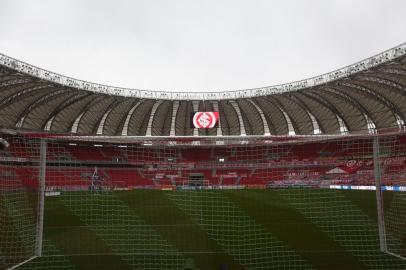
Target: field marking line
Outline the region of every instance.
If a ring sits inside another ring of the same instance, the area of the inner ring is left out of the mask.
[[[387,250],[384,252],[386,253],[393,256],[398,258],[402,260],[405,260],[406,262],[406,258],[398,254],[396,254]]]
[[[8,270],[12,270],[16,269],[24,264],[29,262],[34,259],[38,257],[39,256],[35,256],[28,258],[28,259],[14,266],[11,266],[13,267],[6,269]]]

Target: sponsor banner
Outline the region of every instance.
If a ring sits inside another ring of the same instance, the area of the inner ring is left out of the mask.
[[[177,189],[182,190],[209,190],[213,189],[213,186],[191,186],[186,185],[182,186],[178,186]]]
[[[256,184],[249,184],[245,186],[247,187],[245,188],[250,189],[266,189],[266,185]]]
[[[218,127],[219,117],[219,112],[194,112],[192,113],[191,114],[191,127],[194,128],[199,128],[205,129],[210,128],[214,128]]]
[[[10,157],[4,156],[0,156],[0,161],[17,162],[25,162],[29,160],[26,158]]]
[[[116,191],[127,191],[130,189],[127,187],[114,187],[113,189]]]
[[[376,187],[374,186],[363,186],[345,185],[330,185],[329,188],[331,189],[350,190],[376,190]],[[399,191],[406,192],[406,186],[382,186],[381,189],[383,191]]]
[[[59,191],[46,191],[45,194],[46,197],[60,196],[61,194],[61,192]]]
[[[220,185],[216,187],[219,189],[225,189],[230,190],[239,189],[243,189],[246,187],[243,185]]]
[[[383,185],[382,190],[391,191],[401,191],[406,192],[406,186],[384,186]]]

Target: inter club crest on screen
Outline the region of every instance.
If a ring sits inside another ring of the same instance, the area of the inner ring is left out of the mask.
[[[218,127],[219,117],[219,112],[193,112],[191,113],[190,122],[190,126],[193,128],[214,128]]]

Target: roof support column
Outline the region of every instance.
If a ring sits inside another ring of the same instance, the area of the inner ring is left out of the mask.
[[[107,117],[113,109],[112,107],[111,109],[110,109],[105,113],[98,126],[96,134],[98,135],[102,135],[105,121]]]
[[[254,102],[250,99],[247,99],[258,111],[262,120],[264,128],[264,135],[267,136],[271,135],[269,127],[263,112],[261,108]]]
[[[199,111],[198,110],[199,101],[195,100],[192,101],[193,111],[195,112]],[[195,127],[193,130],[193,136],[198,136],[198,128]]]
[[[288,127],[288,134],[286,135],[296,135],[296,132],[294,128],[291,120],[288,114],[281,108],[281,110],[286,120]]]
[[[220,118],[218,125],[218,127],[216,129],[216,136],[221,136],[223,135],[222,133],[221,124],[221,120]],[[212,101],[213,109],[215,112],[219,112],[219,110],[218,101]]]
[[[240,125],[240,135],[242,136],[246,136],[246,132],[244,124],[241,113],[240,109],[238,105],[234,100],[230,100],[230,104],[232,105],[235,110],[237,114]]]
[[[173,103],[173,109],[171,122],[170,135],[171,136],[175,136],[175,128],[177,112],[179,107],[179,101],[177,100],[176,99]]]
[[[128,130],[129,122],[133,114],[133,113],[138,106],[142,103],[142,99],[140,99],[133,107],[129,112],[124,123],[122,132],[122,136],[127,136],[128,134]]]
[[[152,108],[148,123],[146,132],[146,136],[151,136],[152,134],[152,125],[155,114],[156,111],[158,107],[163,101],[164,100],[156,100]]]

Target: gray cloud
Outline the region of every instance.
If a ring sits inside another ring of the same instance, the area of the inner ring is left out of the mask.
[[[0,4],[0,52],[50,70],[77,78],[105,84],[143,89],[198,91],[232,90],[264,86],[296,80],[327,72],[370,56],[406,41],[406,1],[353,0],[263,1],[217,1],[213,0],[203,1],[129,1],[51,1],[2,0]]]

